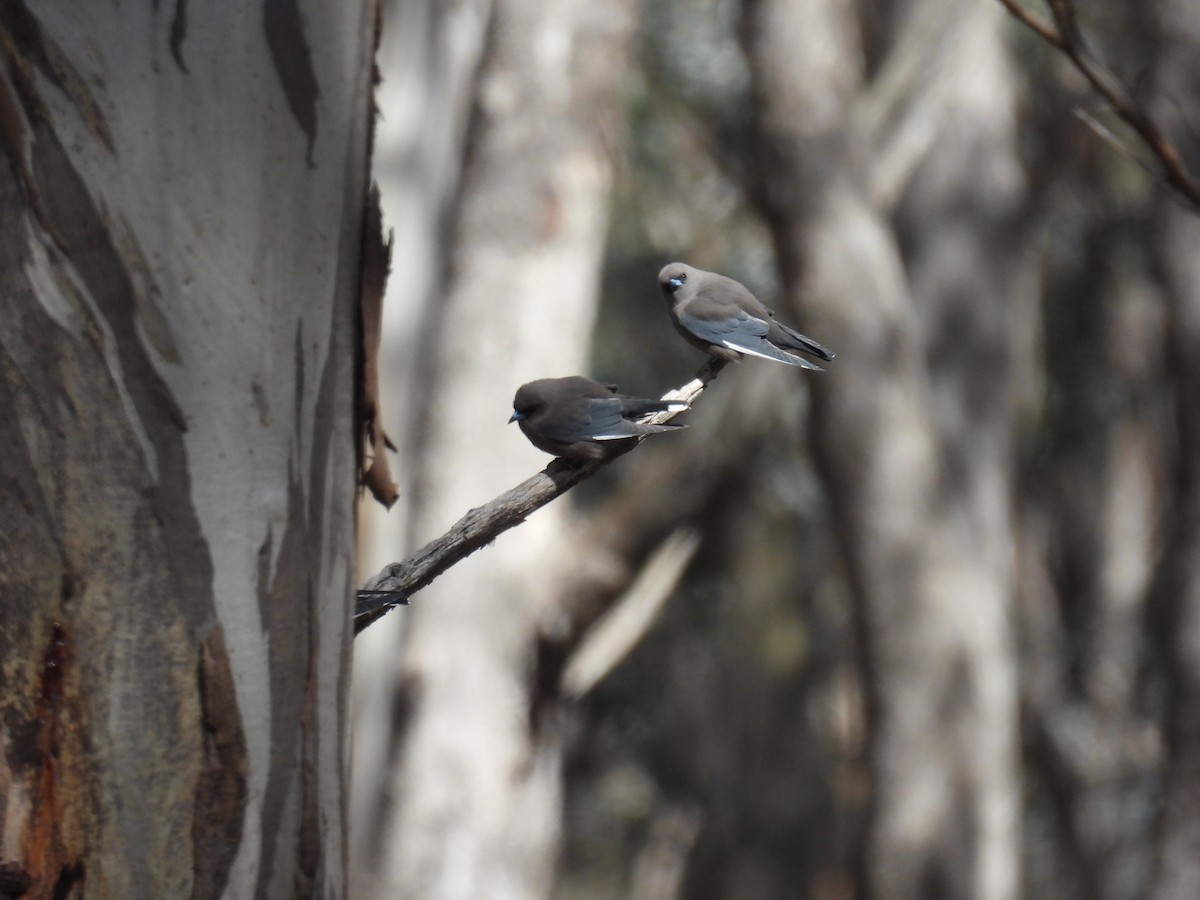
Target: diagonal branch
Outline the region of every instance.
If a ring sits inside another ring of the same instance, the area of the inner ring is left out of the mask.
[[[602,460],[579,462],[557,459],[540,472],[482,506],[469,511],[443,535],[428,543],[402,562],[390,564],[369,580],[358,593],[354,617],[354,629],[356,635],[397,605],[406,604],[411,594],[428,585],[448,569],[523,521],[531,514],[595,473],[632,448],[635,444]],[[690,404],[720,372],[726,363],[713,358],[701,368],[694,379],[682,387],[663,395],[662,400],[682,400]],[[646,422],[661,423],[676,417],[676,412],[661,412],[647,418]]]
[[[1064,42],[1052,23],[1028,9],[1018,0],[998,0],[1012,16],[1029,28],[1049,44],[1059,50],[1065,50]]]
[[[1064,53],[1095,90],[1136,134],[1159,161],[1163,179],[1195,208],[1200,210],[1200,182],[1187,168],[1178,149],[1141,106],[1137,104],[1122,83],[1087,50],[1076,16],[1073,0],[1047,0],[1053,19],[1049,21],[1026,9],[1019,0],[999,0],[1013,17],[1024,24],[1049,44]]]

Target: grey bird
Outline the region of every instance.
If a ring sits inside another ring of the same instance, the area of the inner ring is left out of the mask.
[[[508,422],[516,421],[527,438],[538,448],[553,455],[575,460],[596,460],[627,447],[627,442],[640,436],[686,427],[681,423],[643,424],[633,420],[650,413],[664,411],[681,411],[689,408],[685,402],[640,399],[617,394],[617,385],[606,385],[581,376],[535,380],[523,385],[517,390],[513,403],[514,411]]]
[[[834,353],[816,341],[777,321],[773,312],[756,298],[745,286],[733,279],[681,263],[670,263],[659,272],[659,284],[668,305],[668,312],[676,330],[691,344],[722,360],[738,362],[744,353],[820,372],[820,367],[790,352],[796,351],[828,361],[834,358]]]

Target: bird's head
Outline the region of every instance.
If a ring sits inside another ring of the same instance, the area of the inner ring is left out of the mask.
[[[534,413],[541,407],[543,401],[537,382],[520,386],[513,400],[513,412],[509,420],[509,424],[520,421],[527,418]]]
[[[688,267],[680,263],[672,263],[662,269],[659,274],[659,282],[661,290],[668,295],[673,294],[685,285],[688,279]]]

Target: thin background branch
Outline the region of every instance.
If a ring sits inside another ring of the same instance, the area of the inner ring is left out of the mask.
[[[565,664],[562,677],[562,690],[567,697],[576,698],[584,696],[624,660],[649,630],[678,584],[700,544],[700,533],[693,528],[678,528],[665,539],[642,568],[629,588],[612,602],[608,614],[597,620]]]
[[[1196,210],[1200,210],[1200,182],[1187,168],[1178,149],[1141,106],[1137,104],[1122,83],[1088,51],[1078,24],[1073,0],[1046,0],[1054,21],[1048,20],[1027,9],[1019,0],[998,0],[1011,15],[1053,47],[1065,54],[1078,70],[1124,122],[1128,124],[1161,164],[1161,177]]]

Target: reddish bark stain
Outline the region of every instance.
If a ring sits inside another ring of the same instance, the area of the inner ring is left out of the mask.
[[[32,889],[40,895],[46,895],[45,889],[53,882],[52,897],[68,897],[83,883],[84,865],[80,859],[72,858],[63,837],[64,817],[60,791],[62,775],[58,764],[66,749],[62,745],[65,725],[62,719],[66,677],[71,659],[68,632],[61,622],[52,621],[48,639],[43,650],[40,677],[39,703],[36,712],[38,727],[36,742],[38,767],[31,805],[32,814],[23,840],[24,871],[30,876]]]

